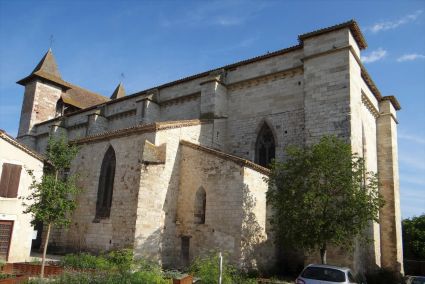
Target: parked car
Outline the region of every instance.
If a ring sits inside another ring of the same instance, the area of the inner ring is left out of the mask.
[[[352,272],[349,268],[327,265],[321,265],[311,264],[305,267],[294,283],[299,284],[323,284],[340,283],[361,284],[361,282],[357,280]]]
[[[408,276],[406,282],[406,284],[425,284],[425,276]]]

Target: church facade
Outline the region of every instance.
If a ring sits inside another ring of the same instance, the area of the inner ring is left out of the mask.
[[[380,224],[371,224],[368,233],[373,241],[369,244],[358,244],[353,252],[333,250],[328,257],[330,262],[347,265],[359,271],[369,267],[380,266],[403,270],[402,259],[397,146],[397,123],[396,112],[401,107],[394,96],[382,96],[360,60],[360,51],[368,46],[356,22],[349,22],[300,35],[297,45],[168,83],[127,96],[121,83],[109,98],[74,85],[62,79],[50,49],[31,74],[18,82],[25,87],[18,139],[38,152],[44,152],[49,135],[66,135],[71,142],[79,145],[80,151],[69,171],[79,174],[79,185],[82,189],[70,228],[54,232],[51,241],[55,246],[70,250],[91,250],[98,251],[128,247],[133,248],[137,256],[153,258],[166,266],[186,265],[195,257],[211,250],[227,251],[232,260],[244,267],[266,268],[274,263],[276,253],[269,228],[270,209],[266,203],[268,163],[273,159],[283,160],[285,147],[289,145],[308,145],[316,142],[324,135],[334,134],[351,143],[353,150],[365,157],[368,169],[379,173],[379,190],[387,202],[380,214]]]

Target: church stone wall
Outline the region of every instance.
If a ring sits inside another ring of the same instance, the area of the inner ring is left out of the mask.
[[[260,83],[256,85],[241,86],[240,88],[230,90],[228,103],[229,113],[227,135],[228,148],[231,153],[250,160],[254,160],[255,154],[255,145],[259,130],[264,122],[268,123],[270,127],[275,134],[275,139],[277,146],[276,153],[278,159],[282,159],[284,155],[284,148],[289,145],[293,144],[298,145],[303,145],[304,141],[304,120],[302,84],[302,76],[299,71],[295,74],[293,73],[285,75],[281,78]]]
[[[252,78],[264,75],[269,74],[283,70],[288,69],[302,65],[302,61],[301,60],[303,56],[302,50],[301,48],[287,53],[272,57],[259,61],[237,67],[233,70],[228,71],[226,78],[226,83],[231,84]]]
[[[246,168],[226,159],[183,145],[181,149],[180,176],[177,213],[177,237],[190,237],[189,257],[192,261],[195,256],[202,256],[217,250],[228,253],[232,261],[243,268],[255,268],[262,265],[271,266],[269,251],[273,255],[271,243],[266,244],[267,239],[265,230],[266,224],[266,194],[267,186],[263,179],[264,175],[253,170]],[[205,224],[196,224],[194,214],[196,192],[202,187],[206,193]],[[177,255],[181,255],[180,239],[176,239]]]
[[[205,78],[201,77],[200,78],[196,78],[192,80],[179,83],[180,84],[175,84],[160,89],[159,92],[158,100],[160,103],[168,100],[175,99],[179,97],[190,95],[196,93],[200,93],[201,91],[201,84]]]
[[[134,245],[136,257],[147,257],[161,263],[165,266],[177,265],[179,259],[177,248],[180,244],[177,242],[176,229],[177,199],[179,191],[180,161],[181,157],[180,144],[180,140],[184,140],[210,145],[212,124],[202,124],[200,125],[158,131],[154,137],[149,141],[158,146],[165,144],[166,150],[166,156],[165,163],[153,164],[145,164],[141,166],[141,175],[139,187],[139,193],[137,201],[137,217],[135,227],[135,236]]]
[[[195,96],[191,98],[179,100],[162,103],[160,109],[160,115],[158,121],[180,120],[191,119],[198,119],[200,116],[200,96]]]
[[[378,114],[377,101],[365,83],[361,75],[361,68],[356,58],[360,55],[356,49],[352,49],[350,53],[350,88],[351,122],[351,133],[350,138],[353,151],[364,158],[367,171],[372,171],[377,173],[377,134],[376,121]],[[365,233],[371,240],[370,244],[357,242],[354,254],[355,261],[353,268],[357,271],[363,271],[380,266],[381,261],[380,230],[380,225],[372,221]]]
[[[141,150],[145,139],[154,140],[154,136],[151,132],[146,134],[129,136],[99,142],[80,145],[80,149],[70,171],[79,175],[78,184],[83,190],[78,197],[78,205],[73,215],[70,228],[59,233],[59,239],[53,239],[52,244],[72,250],[86,250],[103,251],[115,248],[133,247],[134,238],[140,179],[142,168],[140,161]],[[101,164],[105,153],[110,145],[114,148],[116,156],[116,166],[111,211],[110,218],[95,221],[96,204]]]

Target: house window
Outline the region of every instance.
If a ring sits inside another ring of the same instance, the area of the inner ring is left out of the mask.
[[[256,149],[255,162],[261,166],[268,167],[271,162],[275,157],[275,143],[274,136],[271,130],[265,122],[258,135],[256,143]]]
[[[205,224],[206,201],[206,193],[203,187],[200,187],[196,193],[195,197],[194,212],[194,223],[197,224]]]
[[[112,202],[113,189],[115,172],[116,162],[115,152],[111,145],[105,154],[102,162],[99,180],[98,194],[97,198],[96,209],[96,219],[104,218],[108,218],[110,215],[110,213]]]
[[[8,163],[4,163],[2,167],[2,171],[0,183],[0,197],[11,198],[16,198],[17,196],[20,180],[20,178],[22,167],[21,165],[10,164]]]

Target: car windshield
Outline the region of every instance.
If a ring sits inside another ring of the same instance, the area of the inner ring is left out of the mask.
[[[339,270],[330,268],[318,267],[307,267],[303,272],[301,276],[304,278],[318,280],[326,281],[339,282],[344,282],[345,280],[345,273]]]
[[[415,284],[425,284],[425,277],[413,277],[412,280],[412,282],[410,283]]]

